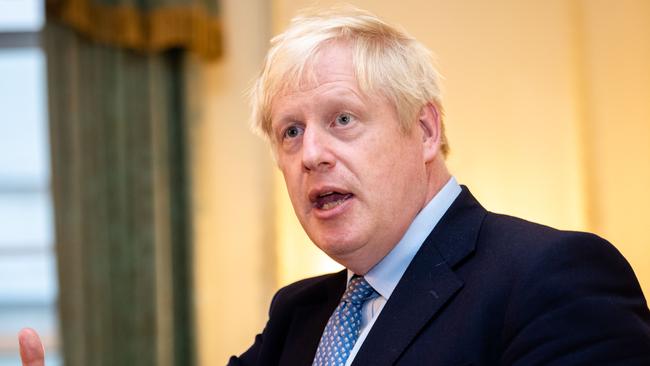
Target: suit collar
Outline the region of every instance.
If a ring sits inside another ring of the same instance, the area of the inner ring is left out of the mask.
[[[392,365],[420,331],[463,286],[463,282],[452,270],[474,251],[481,224],[487,212],[480,205],[464,185],[461,193],[425,241],[404,274],[379,316],[355,358],[353,365]]]
[[[454,202],[448,211],[441,220],[439,225],[434,229],[426,240],[436,247],[445,260],[449,267],[453,267],[474,251],[482,222],[485,217],[487,212],[474,197],[470,192],[466,186],[461,186],[462,192]]]

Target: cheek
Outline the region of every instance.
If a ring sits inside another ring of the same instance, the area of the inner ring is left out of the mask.
[[[292,202],[295,206],[295,201],[300,195],[300,191],[301,187],[300,182],[300,176],[289,167],[285,166],[280,166],[280,170],[281,170],[286,188],[290,198]]]
[[[285,175],[285,181],[287,190],[290,197],[292,201],[297,201],[301,195],[302,194],[301,190],[301,186],[295,177],[286,177]]]
[[[395,151],[385,152],[380,159],[376,159],[374,163],[369,164],[369,168],[376,186],[378,193],[384,195],[383,199],[391,201],[399,200],[404,196],[408,195],[412,189],[417,189],[426,175],[425,165],[422,157],[421,150],[411,146]]]

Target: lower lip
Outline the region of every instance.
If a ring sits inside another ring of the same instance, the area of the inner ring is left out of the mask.
[[[340,204],[328,210],[324,210],[313,206],[313,212],[315,217],[319,219],[331,219],[341,214],[348,209],[352,202],[355,198],[354,195],[344,201]]]

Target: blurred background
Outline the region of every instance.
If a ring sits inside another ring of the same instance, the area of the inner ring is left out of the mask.
[[[28,325],[43,334],[50,365],[224,365],[229,355],[244,351],[264,325],[270,300],[275,290],[297,279],[341,268],[315,249],[294,218],[283,184],[264,142],[249,131],[249,106],[244,94],[257,74],[271,37],[283,30],[299,8],[333,1],[269,0],[47,0],[0,0],[0,365],[18,365],[16,331]],[[645,231],[650,225],[650,93],[650,2],[643,0],[431,0],[349,1],[403,27],[435,52],[445,83],[444,103],[451,154],[448,160],[452,172],[491,211],[510,214],[564,229],[592,231],[611,241],[630,261],[646,295],[650,295],[650,239]]]

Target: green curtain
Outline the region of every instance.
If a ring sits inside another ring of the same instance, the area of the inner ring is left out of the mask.
[[[50,19],[43,33],[48,65],[49,108],[52,152],[52,176],[60,289],[59,300],[64,364],[68,366],[193,365],[190,258],[190,228],[186,195],[187,181],[184,126],[187,122],[183,97],[183,51],[178,47],[153,53],[98,44],[63,23]]]

